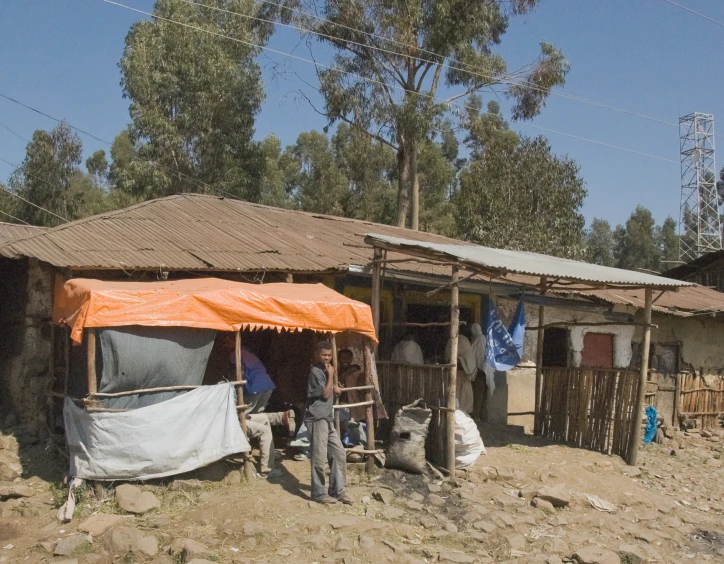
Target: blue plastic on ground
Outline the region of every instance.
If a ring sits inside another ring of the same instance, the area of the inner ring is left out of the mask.
[[[657,427],[657,409],[651,406],[647,406],[645,411],[647,419],[647,422],[644,433],[643,442],[647,444],[651,443],[655,439]]]

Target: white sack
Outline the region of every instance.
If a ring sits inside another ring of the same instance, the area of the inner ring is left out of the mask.
[[[204,386],[158,404],[124,412],[89,412],[75,405],[68,397],[65,401],[64,408],[65,429],[70,453],[70,476],[96,480],[143,480],[168,476],[191,471],[235,453],[250,451],[250,446],[240,427],[237,414],[235,389],[229,382],[212,386]]]
[[[470,467],[475,463],[481,454],[487,454],[477,426],[471,417],[462,411],[456,409],[455,414],[455,448],[456,468],[463,469]]]

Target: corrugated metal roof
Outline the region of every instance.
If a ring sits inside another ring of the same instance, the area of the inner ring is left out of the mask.
[[[660,297],[654,296],[653,311],[685,317],[698,314],[724,312],[724,293],[699,285],[685,286],[676,291],[666,291]],[[591,297],[611,304],[632,306],[638,309],[644,308],[644,291],[640,289],[631,289],[627,290],[598,290],[586,292],[573,292],[574,296]]]
[[[45,228],[28,225],[0,222],[0,246],[4,245],[12,241],[37,234],[45,230]]]
[[[440,236],[357,220],[276,208],[207,195],[184,194],[145,202],[132,207],[75,221],[50,229],[39,235],[0,247],[0,255],[11,258],[33,257],[56,266],[78,269],[110,268],[165,269],[174,270],[273,271],[319,272],[346,271],[350,265],[366,265],[371,261],[372,250],[364,245],[362,233],[372,230],[413,239],[450,243],[455,241]],[[435,274],[436,269],[423,266],[422,271]]]
[[[34,236],[0,247],[0,255],[13,258],[33,257],[59,267],[69,267],[81,270],[99,268],[252,271],[272,270],[306,272],[347,271],[351,265],[368,266],[372,259],[372,248],[364,244],[364,233],[370,232],[412,240],[461,246],[471,246],[445,237],[357,220],[268,207],[241,201],[201,195],[187,194],[145,202],[133,207],[80,220],[42,231],[33,230]],[[693,286],[664,294],[653,306],[659,311],[676,314],[702,311],[724,311],[724,295],[699,286]],[[573,293],[609,303],[642,306],[642,298],[636,290],[599,290]],[[449,268],[417,262],[387,264],[387,277],[394,276],[396,272],[449,277]],[[519,276],[521,282],[535,283],[537,279]],[[389,259],[406,258],[390,251]]]
[[[720,250],[707,253],[687,263],[679,265],[670,269],[663,273],[665,275],[674,278],[683,280],[715,263],[724,259],[724,250]]]
[[[413,255],[453,261],[472,269],[503,277],[510,273],[541,277],[546,276],[555,288],[555,279],[580,283],[608,286],[667,288],[681,287],[690,285],[689,283],[644,273],[608,267],[535,253],[497,249],[467,244],[454,244],[412,240],[383,234],[369,233],[365,238],[366,242],[388,249]]]

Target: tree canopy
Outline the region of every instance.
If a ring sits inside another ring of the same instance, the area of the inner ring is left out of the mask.
[[[136,154],[132,169],[122,172],[127,178],[124,187],[141,197],[156,197],[184,191],[215,193],[225,192],[245,198],[258,182],[260,158],[257,145],[253,143],[254,121],[264,95],[259,66],[255,59],[260,49],[251,45],[264,45],[271,31],[270,25],[260,25],[254,20],[237,16],[234,12],[255,15],[262,9],[252,0],[208,0],[202,5],[176,0],[156,0],[153,13],[160,17],[154,21],[139,20],[130,28],[120,65],[124,96],[130,100],[130,116],[129,141]]]
[[[288,5],[321,12],[323,21],[299,16],[299,24],[316,40],[332,46],[335,51],[334,66],[318,69],[319,87],[325,106],[323,112],[332,124],[339,122],[347,123],[393,149],[397,155],[397,225],[405,227],[409,213],[411,229],[418,229],[420,217],[420,183],[418,161],[420,152],[448,117],[455,119],[464,112],[454,111],[454,104],[467,101],[470,95],[496,85],[503,85],[506,96],[513,101],[512,118],[529,120],[540,112],[552,87],[563,84],[569,67],[559,50],[546,43],[541,44],[540,55],[521,69],[511,72],[502,56],[495,51],[507,30],[511,18],[526,15],[538,4],[539,0],[415,0],[380,2],[376,0],[357,0],[340,3],[335,1],[291,0]]]

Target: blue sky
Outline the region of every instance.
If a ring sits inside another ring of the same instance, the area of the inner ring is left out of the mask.
[[[696,110],[724,118],[724,101],[716,87],[724,74],[724,59],[717,50],[724,42],[724,29],[661,0],[543,0],[541,6],[527,17],[514,21],[499,50],[513,69],[536,57],[540,41],[548,41],[561,48],[572,67],[562,92],[676,123],[679,116]],[[122,98],[118,65],[127,31],[139,15],[96,0],[6,0],[0,4],[0,91],[109,141],[128,123],[128,101]],[[589,191],[584,210],[587,220],[600,216],[613,224],[624,222],[638,203],[649,207],[658,221],[678,214],[680,186],[677,128],[553,95],[534,125],[650,154],[675,162],[667,162],[516,124],[515,128],[528,135],[546,134],[555,152],[572,157],[579,165]],[[325,120],[311,110],[295,91],[308,88],[295,73],[313,83],[313,66],[270,53],[261,58],[267,96],[256,125],[258,139],[274,132],[285,145],[293,142],[301,131],[323,128]],[[0,122],[27,139],[35,129],[52,129],[54,122],[0,98]],[[17,164],[23,159],[25,142],[0,126],[0,158]],[[298,38],[293,31],[279,29],[268,46],[308,58],[306,47],[297,47]],[[712,0],[677,0],[677,2],[724,22],[724,2]],[[153,0],[121,0],[125,3],[150,12]],[[86,154],[106,145],[82,136]],[[278,77],[272,71],[272,61],[295,70]],[[0,161],[0,179],[6,179],[13,167]],[[318,44],[314,54],[323,61],[329,56]],[[718,160],[718,168],[724,167],[724,152]],[[719,128],[724,133],[724,122],[718,122]]]

